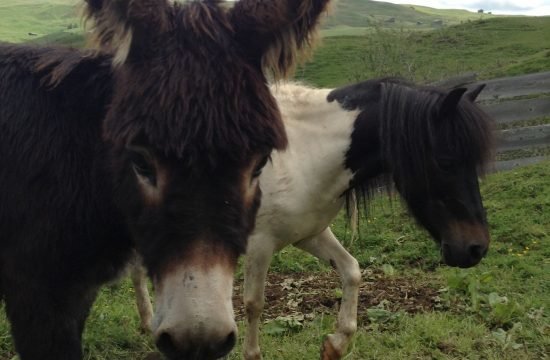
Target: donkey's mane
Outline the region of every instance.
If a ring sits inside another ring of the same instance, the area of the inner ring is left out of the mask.
[[[457,159],[475,165],[479,171],[483,171],[492,155],[493,143],[493,120],[477,106],[467,99],[462,99],[453,113],[449,118],[440,118],[440,106],[448,91],[436,87],[415,85],[403,80],[392,78],[365,81],[372,93],[364,98],[371,103],[378,103],[378,118],[369,120],[379,122],[379,137],[383,171],[377,178],[358,177],[346,195],[348,215],[355,206],[355,200],[365,211],[369,199],[377,188],[385,186],[389,194],[395,179],[402,179],[401,195],[408,198],[419,185],[429,187],[433,174],[428,171],[438,167],[438,159],[443,158]],[[447,154],[437,154],[436,146],[441,143],[446,144]],[[354,106],[363,110],[366,104],[355,103]]]

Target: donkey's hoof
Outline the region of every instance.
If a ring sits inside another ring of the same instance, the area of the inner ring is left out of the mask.
[[[342,352],[335,347],[332,340],[333,340],[333,335],[328,335],[325,339],[322,346],[321,353],[321,360],[338,360],[342,358]]]

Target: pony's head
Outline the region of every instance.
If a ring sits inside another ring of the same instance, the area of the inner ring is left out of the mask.
[[[441,246],[442,258],[449,266],[470,267],[476,265],[487,253],[490,239],[478,181],[478,174],[492,154],[493,142],[492,120],[474,102],[483,85],[469,92],[464,88],[442,91],[432,88],[416,89],[385,82],[382,86],[382,106],[380,116],[387,119],[381,122],[381,145],[383,162],[390,172],[396,187],[415,217]]]
[[[478,175],[492,155],[493,143],[493,121],[474,101],[484,86],[477,87],[471,91],[461,88],[446,91],[431,87],[417,87],[395,78],[369,81],[335,90],[329,96],[329,100],[338,100],[346,110],[361,109],[352,134],[352,144],[346,156],[346,166],[355,172],[352,187],[358,190],[358,196],[368,196],[380,175],[384,180],[393,183],[414,216],[441,246],[443,260],[450,266],[467,267],[476,265],[487,252],[490,239],[478,182]]]
[[[236,328],[231,301],[233,275],[238,255],[244,253],[248,234],[252,230],[260,199],[258,177],[272,149],[284,149],[287,140],[277,105],[268,88],[264,70],[269,69],[276,75],[286,74],[293,66],[298,52],[309,45],[318,18],[329,0],[273,0],[269,1],[241,0],[230,9],[217,0],[174,3],[165,0],[86,0],[88,17],[94,21],[92,32],[101,51],[112,54],[114,84],[112,98],[104,124],[104,139],[111,144],[116,203],[126,216],[138,250],[156,287],[156,305],[153,330],[157,345],[170,358],[211,359],[223,356],[233,347],[236,339]]]

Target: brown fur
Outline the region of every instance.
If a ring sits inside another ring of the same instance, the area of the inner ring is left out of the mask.
[[[266,29],[260,13],[253,11],[257,0],[241,0],[235,9],[227,9],[218,1],[174,3],[164,0],[86,0],[86,17],[94,23],[92,30],[98,50],[85,50],[0,46],[0,165],[0,184],[5,191],[0,194],[0,246],[0,293],[4,297],[16,348],[22,360],[82,359],[81,336],[87,314],[99,285],[112,278],[135,249],[140,254],[151,277],[161,278],[165,267],[193,262],[206,268],[216,261],[227,261],[232,272],[239,254],[244,252],[262,194],[250,177],[258,178],[256,163],[276,149],[284,149],[287,140],[281,117],[261,66],[263,60],[272,49],[285,54],[306,46],[327,0],[261,1],[282,18],[269,20],[271,27]],[[225,355],[234,344],[235,336],[230,323],[226,334],[197,332],[197,319],[171,319],[179,323],[155,334],[161,350],[171,359],[214,359]],[[292,33],[293,43],[280,44],[281,33]],[[277,65],[284,71],[292,66],[293,55]],[[33,284],[27,287],[17,286],[20,282]]]
[[[288,77],[292,72],[299,61],[314,43],[319,20],[319,15],[327,10],[329,1],[308,0],[304,1],[285,0],[278,3],[266,1],[238,1],[231,14],[234,22],[238,24],[237,35],[243,37],[246,42],[261,50],[266,44],[270,44],[268,51],[263,55],[262,66],[273,75],[274,80]]]

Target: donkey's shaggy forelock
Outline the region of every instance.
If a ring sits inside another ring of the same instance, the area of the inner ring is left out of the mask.
[[[159,8],[158,1],[142,1],[137,5],[127,0],[87,0],[86,16],[93,21],[92,33],[100,47],[113,53],[115,65],[122,68],[116,73],[117,83],[112,109],[124,109],[122,114],[111,110],[105,125],[105,134],[108,139],[121,146],[140,136],[157,148],[185,159],[191,166],[208,152],[213,166],[221,153],[240,161],[254,152],[285,148],[286,138],[277,105],[265,85],[266,80],[261,69],[268,69],[277,77],[287,76],[293,68],[299,53],[311,45],[319,15],[327,6],[328,1],[279,2],[271,1],[239,1],[231,10],[219,5],[220,1],[188,2],[184,4],[164,5]],[[139,33],[140,42],[136,44],[133,33]],[[259,63],[249,62],[253,58],[261,59]],[[182,78],[173,76],[174,73],[185,74]],[[135,101],[142,102],[137,107]]]

